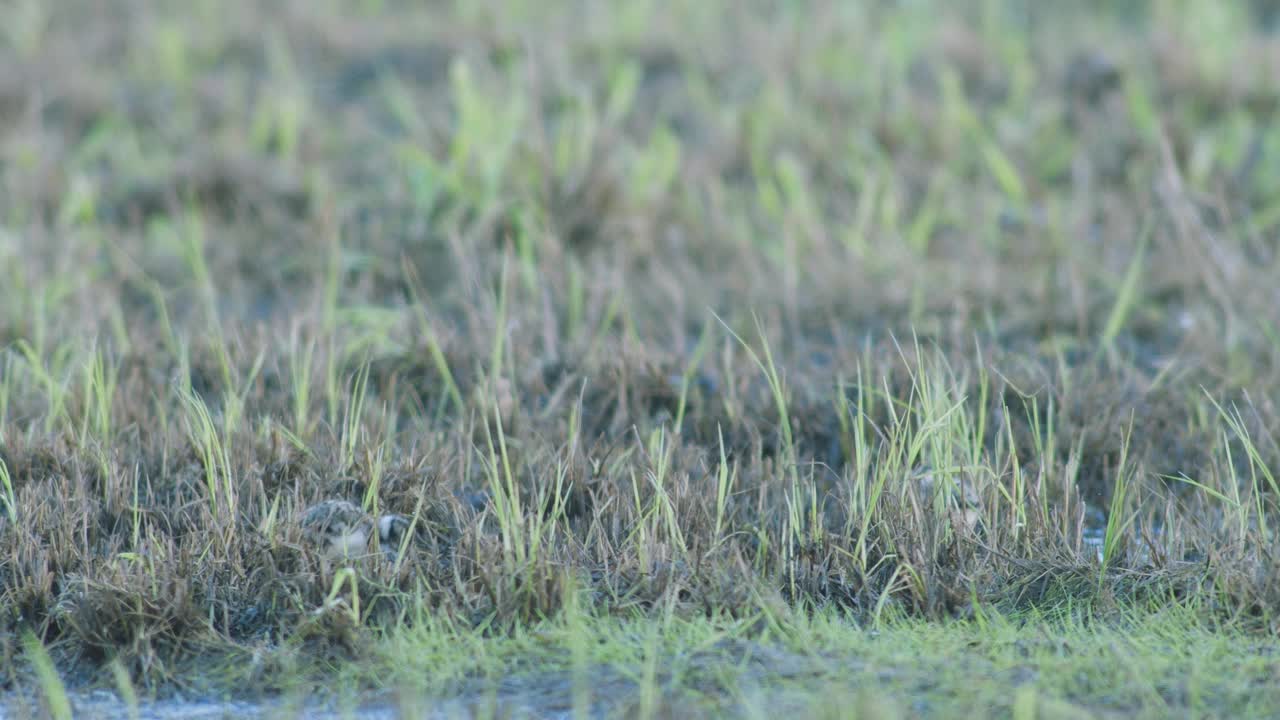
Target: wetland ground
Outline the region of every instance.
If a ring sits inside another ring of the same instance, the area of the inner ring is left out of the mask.
[[[20,717],[330,716],[773,717],[1272,717],[1280,713],[1280,161],[1280,43],[1275,2],[959,0],[589,2],[585,0],[192,0],[8,0],[0,41],[0,711]],[[335,498],[409,521],[402,543],[371,539],[367,555],[330,558],[299,525],[309,506]]]

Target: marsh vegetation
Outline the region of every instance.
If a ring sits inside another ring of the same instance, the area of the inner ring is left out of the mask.
[[[1275,715],[1280,621],[1280,162],[1280,45],[1271,2],[944,2],[198,1],[187,3],[12,0],[0,40],[0,684],[21,711],[65,717],[78,693],[109,687],[127,708],[155,697],[267,697],[282,714],[310,695],[416,713],[664,716],[801,713],[955,716],[986,710],[1013,717]],[[333,554],[302,521],[321,501],[349,502],[362,534]]]

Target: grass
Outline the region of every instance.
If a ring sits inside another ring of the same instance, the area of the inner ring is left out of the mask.
[[[1271,715],[1280,607],[1276,528],[1280,369],[1275,108],[1278,44],[1269,3],[1089,2],[1060,7],[1014,0],[904,3],[535,3],[499,0],[427,7],[405,2],[129,4],[15,2],[0,50],[0,223],[0,680],[5,690],[41,689],[46,714],[62,715],[82,688],[114,687],[131,713],[171,692],[303,695],[318,687],[477,714],[565,711],[581,715],[860,713],[871,716]],[[325,498],[404,518],[407,532],[336,563],[298,525],[307,508]]]
[[[292,674],[327,673],[335,697],[342,698],[371,685],[389,689],[382,706],[409,712],[429,707],[459,717],[568,713],[578,716],[756,716],[781,710],[809,717],[846,717],[851,711],[867,717],[958,716],[984,711],[1007,717],[1083,718],[1105,716],[1266,716],[1276,705],[1274,644],[1231,624],[1207,623],[1201,609],[1183,605],[1130,607],[1102,618],[1084,610],[1004,615],[988,609],[968,619],[928,620],[897,615],[867,627],[838,612],[791,613],[779,602],[776,615],[738,618],[660,613],[656,616],[608,617],[567,613],[492,636],[430,616],[373,647],[361,661],[321,671],[307,651],[293,645],[236,659],[235,668],[222,668],[225,677],[260,683],[262,668],[275,664],[292,668]],[[316,689],[296,680],[277,687],[285,702],[301,706]]]

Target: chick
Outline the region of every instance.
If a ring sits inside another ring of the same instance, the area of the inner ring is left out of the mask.
[[[910,475],[916,483],[919,492],[926,503],[939,508],[946,508],[954,524],[971,531],[978,529],[981,517],[982,498],[971,478],[958,473],[948,480],[940,481],[935,478],[933,467],[922,465],[913,469]]]
[[[401,549],[405,544],[406,535],[412,532],[412,536],[408,543],[423,543],[423,527],[421,522],[414,522],[411,518],[396,514],[387,514],[380,517],[378,521],[379,545],[388,559],[396,559]]]
[[[372,519],[354,504],[344,500],[325,500],[307,509],[300,522],[305,538],[316,547],[321,549],[325,557],[332,560],[361,556],[367,554],[372,528]]]

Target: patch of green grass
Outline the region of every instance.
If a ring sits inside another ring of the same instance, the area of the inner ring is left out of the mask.
[[[1233,626],[1206,623],[1199,608],[1173,604],[1131,609],[1107,622],[1084,610],[1050,615],[1033,612],[1005,615],[983,608],[973,619],[931,622],[897,616],[869,629],[838,613],[739,618],[576,618],[570,615],[495,638],[481,638],[473,630],[434,623],[396,634],[378,646],[374,659],[363,670],[377,686],[414,689],[425,697],[481,698],[495,692],[500,708],[546,711],[540,703],[577,693],[574,706],[585,712],[651,717],[691,713],[739,714],[793,712],[819,717],[843,716],[848,701],[877,706],[871,717],[959,717],[983,712],[1016,717],[1151,717],[1217,715],[1263,717],[1280,710],[1280,693],[1273,689],[1276,643]]]

